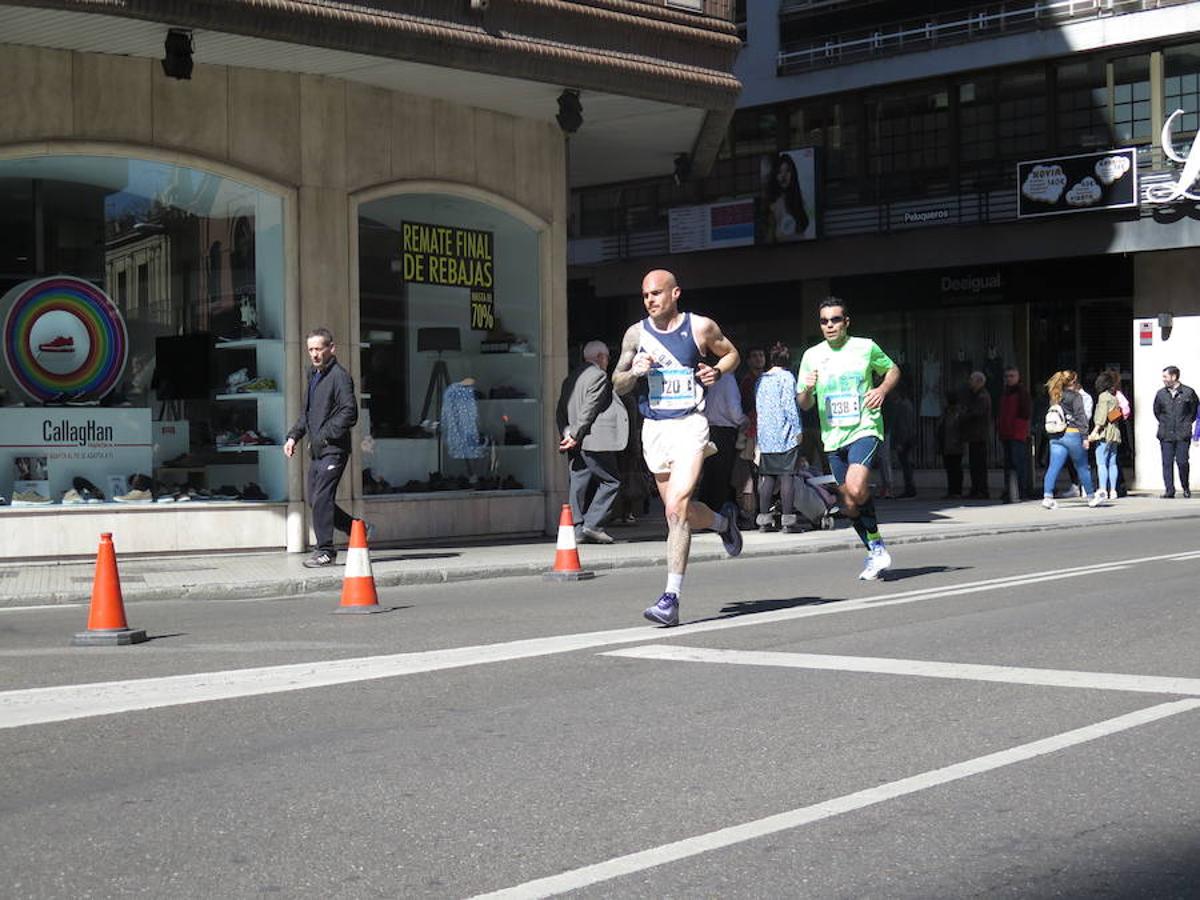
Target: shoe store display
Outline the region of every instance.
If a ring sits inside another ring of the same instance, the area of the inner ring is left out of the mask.
[[[154,503],[154,494],[150,493],[149,488],[132,487],[132,484],[130,489],[124,493],[117,494],[113,499],[120,503]]]
[[[12,496],[12,505],[46,505],[52,503],[51,497],[40,494],[35,490],[15,491]]]
[[[241,386],[250,382],[252,378],[247,368],[241,368],[229,374],[226,378],[227,393],[235,393]]]
[[[237,488],[232,485],[225,484],[211,492],[211,499],[216,500],[236,500],[241,499],[241,495]]]
[[[98,503],[106,500],[105,494],[91,482],[84,478],[80,477],[75,477],[72,481],[72,487],[81,497],[86,503]]]
[[[86,503],[84,499],[76,489],[72,488],[64,492],[60,502],[65,505],[78,505]]]
[[[237,385],[235,392],[240,393],[272,392],[277,390],[277,384],[275,380],[268,377],[258,377]]]
[[[268,500],[268,496],[257,483],[250,482],[241,490],[241,499],[245,500],[264,501]]]

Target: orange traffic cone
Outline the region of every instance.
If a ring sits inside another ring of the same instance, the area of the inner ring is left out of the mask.
[[[379,604],[368,551],[365,522],[356,518],[352,525],[346,560],[342,595],[340,606],[333,612],[341,614],[361,614],[382,612],[383,608]]]
[[[595,572],[582,570],[577,548],[572,513],[569,504],[564,504],[561,511],[554,564],[552,571],[544,573],[544,580],[572,581],[594,578]]]
[[[147,641],[145,630],[135,630],[128,627],[125,614],[115,551],[111,533],[102,533],[97,558],[87,626],[87,630],[76,634],[71,642],[73,646],[106,646],[131,644]]]

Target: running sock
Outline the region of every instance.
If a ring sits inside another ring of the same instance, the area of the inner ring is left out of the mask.
[[[719,513],[715,512],[713,514],[713,530],[719,533],[724,533],[727,531],[729,523],[727,517]]]
[[[667,578],[665,592],[674,594],[677,596],[681,595],[684,578],[684,574],[668,573]]]
[[[859,520],[863,527],[864,542],[869,548],[872,542],[882,542],[880,534],[875,506],[873,499],[869,499],[866,503],[861,506]]]
[[[864,545],[869,549],[870,543],[865,527],[860,516],[851,519],[852,526]]]

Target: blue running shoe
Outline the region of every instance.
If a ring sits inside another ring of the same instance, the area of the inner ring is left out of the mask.
[[[663,593],[657,603],[644,611],[644,617],[653,622],[670,627],[678,625],[679,600],[676,593]]]
[[[737,505],[731,501],[727,501],[718,512],[727,519],[727,529],[720,534],[725,550],[730,557],[737,557],[743,550],[743,540],[738,523],[738,515],[739,511]]]

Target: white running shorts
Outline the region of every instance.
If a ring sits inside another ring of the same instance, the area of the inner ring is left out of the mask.
[[[709,424],[703,413],[693,413],[684,417],[671,419],[644,419],[642,430],[643,456],[649,471],[655,474],[669,473],[674,461],[696,455],[705,455],[709,440]]]

